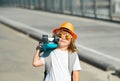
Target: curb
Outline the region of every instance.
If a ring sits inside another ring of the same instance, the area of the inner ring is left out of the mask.
[[[118,77],[120,77],[120,68],[115,71],[115,72]]]
[[[83,61],[94,66],[99,68],[105,71],[111,71],[109,70],[115,71],[115,69],[116,67],[111,64],[107,62],[105,62],[96,58],[93,57],[84,53],[80,53],[79,51],[78,55],[79,53],[79,58]]]
[[[81,60],[95,66],[105,71],[113,70],[120,73],[120,69],[118,70],[119,69],[116,70],[115,66],[112,65],[106,62],[105,64],[105,62],[92,57],[86,54],[79,52],[78,53],[80,60]],[[11,28],[18,31],[23,33],[39,41],[41,40],[41,38],[40,34],[44,34],[39,32],[40,33],[36,32],[38,33],[34,33],[34,31],[29,29],[28,30],[23,27],[27,26],[22,24],[21,26],[19,22],[19,24],[14,22],[14,24],[12,21],[12,24],[10,20],[3,19],[5,18],[3,17],[1,18],[0,19],[0,23],[2,23],[9,26]],[[33,31],[32,33],[31,31],[32,31]]]

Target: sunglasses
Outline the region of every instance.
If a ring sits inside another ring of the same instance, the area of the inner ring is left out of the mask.
[[[57,35],[61,38],[65,37],[66,40],[70,41],[72,37],[72,36],[68,34],[63,34],[61,33]]]

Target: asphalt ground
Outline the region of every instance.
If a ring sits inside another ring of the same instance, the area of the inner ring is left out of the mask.
[[[44,67],[33,67],[32,64],[33,57],[35,53],[35,49],[38,44],[38,41],[32,38],[27,35],[20,32],[16,31],[12,29],[7,26],[0,23],[0,81],[41,81],[43,80],[44,72]],[[104,71],[86,63],[82,61],[81,62],[82,70],[79,72],[81,73],[80,76],[81,81],[120,81],[120,78],[116,76],[113,75],[114,72],[112,71]]]
[[[1,22],[8,25],[17,30],[27,34],[39,40],[42,35],[42,34],[46,34],[50,35],[52,29],[59,26],[59,25],[65,21],[67,21],[72,22],[75,26],[75,30],[78,35],[78,39],[76,44],[79,50],[79,53],[80,59],[86,62],[96,66],[104,70],[115,70],[120,68],[120,50],[119,52],[120,46],[120,42],[119,44],[120,38],[120,24],[116,24],[116,23],[102,21],[90,19],[87,19],[79,17],[64,15],[53,13],[46,12],[40,11],[30,10],[26,9],[14,8],[0,8],[0,22]]]

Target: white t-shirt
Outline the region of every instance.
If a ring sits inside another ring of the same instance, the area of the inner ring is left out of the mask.
[[[51,65],[52,63],[50,71],[46,76],[45,81],[71,81],[71,75],[68,68],[68,51],[63,51],[59,49],[56,49],[54,50],[50,53],[51,57],[51,63],[52,61]],[[80,61],[78,57],[78,55],[75,61],[75,63],[73,67],[73,71],[77,70],[81,70]],[[45,62],[44,57],[41,57],[41,58],[45,64]]]

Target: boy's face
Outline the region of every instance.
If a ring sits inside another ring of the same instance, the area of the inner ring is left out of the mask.
[[[71,34],[66,31],[62,30],[60,31],[58,31],[57,35],[58,34],[60,38],[58,43],[60,47],[68,47],[72,38]]]

